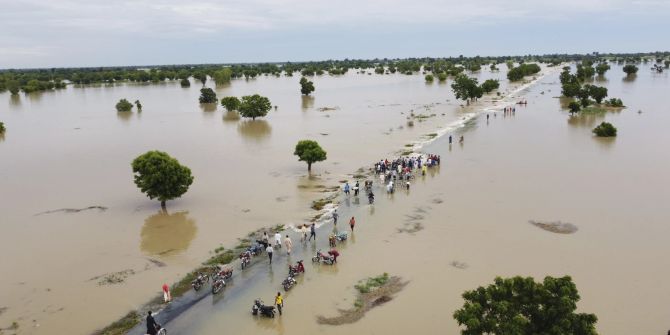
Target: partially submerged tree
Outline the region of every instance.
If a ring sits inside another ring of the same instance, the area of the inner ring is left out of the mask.
[[[136,100],[135,103],[136,109],[137,107],[138,112],[141,112],[142,110],[142,105],[140,101],[138,100]]]
[[[115,107],[118,112],[127,112],[132,110],[133,104],[128,101],[126,98],[119,100]]]
[[[316,141],[308,140],[302,140],[297,143],[295,148],[294,155],[298,156],[300,161],[305,161],[308,165],[308,171],[311,171],[311,165],[316,162],[323,161],[327,159],[327,153],[320,146]]]
[[[222,69],[214,72],[213,77],[213,79],[216,85],[221,85],[230,82],[232,76],[232,72],[230,68],[224,68]]]
[[[465,302],[462,308],[454,312],[454,317],[460,326],[464,326],[460,334],[469,335],[494,334],[498,335],[515,334],[539,334],[556,335],[561,334],[584,335],[596,335],[595,325],[598,319],[595,314],[575,313],[577,302],[580,298],[577,288],[569,276],[560,278],[546,277],[539,283],[530,277],[524,278],[518,276],[504,279],[497,277],[492,285],[465,292],[463,296]]]
[[[584,88],[588,90],[589,94],[596,102],[596,103],[600,104],[605,97],[607,97],[608,93],[608,92],[607,88],[599,86],[591,85],[585,85]]]
[[[429,83],[432,83],[434,80],[434,76],[431,74],[426,74],[425,77],[425,81]]]
[[[188,189],[194,179],[189,168],[180,164],[177,160],[169,156],[167,153],[159,151],[150,151],[135,158],[131,164],[134,175],[134,181],[138,188],[151,199],[156,199],[160,201],[163,208],[166,208],[166,201],[181,197]]]
[[[475,99],[483,97],[483,89],[479,86],[476,78],[471,78],[463,74],[459,74],[455,79],[451,86],[454,93],[457,99],[465,100],[469,102],[471,99]]]
[[[0,135],[5,133],[6,129],[4,123],[2,122],[0,122]]]
[[[579,112],[581,109],[581,105],[580,103],[575,101],[571,101],[568,105],[569,110],[571,114]]]
[[[269,112],[272,107],[270,100],[266,97],[261,96],[256,94],[249,96],[243,96],[239,108],[239,112],[241,116],[255,120],[256,117],[261,117],[265,116]]]
[[[216,93],[210,88],[203,88],[200,90],[201,94],[198,101],[201,103],[216,103],[217,101]]]
[[[183,78],[180,82],[181,87],[190,87],[190,82],[188,78]]]
[[[617,136],[617,129],[611,124],[607,122],[602,122],[601,124],[596,127],[592,130],[595,135],[599,137],[613,137]]]
[[[638,69],[638,67],[632,64],[628,64],[623,67],[623,71],[629,76],[637,73]]]
[[[598,75],[602,76],[610,69],[610,65],[604,62],[600,63],[596,66],[596,71]]]
[[[486,93],[489,93],[494,90],[499,88],[499,81],[495,79],[487,79],[481,86],[482,90]]]
[[[308,95],[316,90],[315,89],[313,82],[304,77],[300,78],[301,94],[306,95]]]
[[[241,103],[239,99],[236,97],[232,96],[228,96],[221,99],[221,105],[229,111],[233,111],[238,109]]]

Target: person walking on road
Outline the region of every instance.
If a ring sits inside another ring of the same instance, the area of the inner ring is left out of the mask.
[[[307,240],[307,226],[303,224],[301,230],[301,242],[306,242]]]
[[[274,249],[273,248],[271,245],[268,245],[266,249],[266,251],[268,254],[269,259],[269,263],[272,264],[273,252]]]
[[[310,225],[310,232],[309,241],[311,241],[313,237],[315,241],[316,240],[315,227],[315,223],[312,223],[311,227]]]
[[[280,315],[282,315],[283,301],[283,297],[282,297],[280,292],[277,292],[277,296],[275,298],[275,303],[277,308]]]
[[[333,214],[332,215],[334,223],[334,225],[336,225],[339,217],[339,213],[338,215],[337,210],[334,210]]]
[[[292,249],[292,242],[288,235],[286,235],[285,238],[284,242],[286,246],[288,256],[289,254],[290,256]]]
[[[354,217],[352,216],[349,222],[352,233],[353,233],[356,222]]]
[[[277,248],[281,248],[281,234],[278,232],[276,232],[274,236],[275,241],[275,245]]]

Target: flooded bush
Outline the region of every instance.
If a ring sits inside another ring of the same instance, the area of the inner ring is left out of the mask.
[[[201,103],[216,103],[217,101],[216,93],[210,88],[203,88],[200,90],[201,94],[198,101]]]
[[[3,122],[0,122],[0,134],[3,134],[6,130],[5,126]]]
[[[121,99],[115,106],[117,111],[120,112],[128,112],[132,110],[133,104],[126,99]]]
[[[593,129],[593,132],[596,136],[601,137],[613,137],[617,136],[617,129],[611,124],[606,122],[602,122],[602,123]]]

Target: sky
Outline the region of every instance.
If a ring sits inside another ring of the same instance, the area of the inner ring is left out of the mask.
[[[562,53],[670,51],[670,0],[328,0],[0,0],[0,68],[77,67],[135,65],[301,61],[352,58],[383,58],[512,55]]]

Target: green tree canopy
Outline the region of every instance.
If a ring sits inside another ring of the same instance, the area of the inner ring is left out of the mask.
[[[426,74],[425,77],[425,81],[429,83],[432,83],[434,80],[434,76],[431,74]]]
[[[315,89],[313,82],[304,77],[300,78],[301,94],[306,95],[308,95],[316,90]]]
[[[138,112],[141,112],[142,108],[142,105],[140,101],[138,99],[137,101],[136,99],[135,104],[138,110]]]
[[[224,68],[222,69],[214,72],[212,77],[216,85],[221,85],[230,82],[232,75],[232,70],[229,68]]]
[[[571,114],[579,112],[581,109],[581,105],[580,103],[575,101],[571,101],[568,105],[569,110]]]
[[[595,135],[599,137],[613,137],[617,136],[617,129],[610,123],[606,122],[602,122],[601,124],[596,127],[592,130]]]
[[[507,78],[511,81],[517,81],[523,79],[523,77],[534,74],[540,72],[541,68],[536,64],[520,64],[519,66],[511,68],[510,69],[507,74]]]
[[[591,97],[592,97],[599,105],[606,96],[607,98],[608,92],[607,88],[593,85],[585,85],[584,87],[588,92]]]
[[[210,88],[203,88],[200,90],[201,94],[198,101],[201,103],[216,103],[217,101],[216,93]]]
[[[239,99],[236,97],[232,96],[228,96],[221,99],[221,105],[229,111],[233,111],[238,109],[241,103]]]
[[[316,162],[323,161],[327,159],[327,153],[320,146],[316,141],[308,140],[302,140],[297,143],[295,148],[294,155],[298,156],[300,161],[305,161],[308,165],[308,171],[311,171],[311,165]]]
[[[499,88],[499,81],[495,79],[489,79],[483,82],[481,86],[482,90],[486,93],[489,93],[494,90]]]
[[[167,153],[159,151],[150,151],[135,158],[131,164],[134,175],[134,181],[138,188],[151,199],[156,199],[160,201],[163,208],[165,208],[165,202],[182,196],[188,189],[194,179],[189,168],[180,164],[177,160],[169,156]]]
[[[4,133],[6,130],[5,126],[3,122],[0,122],[0,134],[4,134]]]
[[[239,112],[241,116],[255,120],[256,117],[263,117],[268,113],[272,106],[270,100],[266,97],[261,96],[256,94],[249,96],[243,96],[239,108]]]
[[[181,87],[190,87],[190,82],[188,78],[184,78],[182,79],[181,79],[180,83]]]
[[[623,71],[628,75],[636,74],[638,70],[638,67],[632,64],[628,64],[623,67]]]
[[[575,313],[577,302],[580,298],[576,287],[569,276],[560,278],[546,277],[540,284],[530,277],[524,278],[518,276],[504,279],[497,277],[492,285],[465,292],[463,296],[465,302],[462,308],[453,313],[458,324],[464,327],[460,332],[464,335],[479,335],[486,334],[505,335],[509,334],[584,335],[596,335],[595,324],[598,318],[593,314]]]
[[[466,100],[481,98],[483,95],[483,89],[479,86],[476,78],[471,78],[463,74],[459,74],[454,80],[451,86],[454,93],[457,99]]]
[[[438,73],[437,77],[438,77],[439,82],[445,82],[447,79],[447,74],[443,72],[439,72],[441,73]]]
[[[127,112],[132,110],[133,104],[128,101],[126,98],[119,100],[115,107],[118,112]]]
[[[602,76],[610,69],[610,65],[608,63],[602,62],[603,63],[599,63],[596,67],[596,71],[598,74],[598,75]]]

